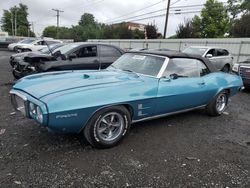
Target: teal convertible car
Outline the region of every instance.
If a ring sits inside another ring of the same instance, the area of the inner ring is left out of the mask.
[[[222,114],[226,107],[228,102],[228,98],[234,95],[241,90],[243,83],[239,76],[222,72],[218,72],[208,60],[198,56],[190,55],[172,51],[161,52],[153,51],[144,51],[140,52],[130,52],[123,55],[109,67],[104,70],[67,71],[38,74],[25,77],[17,82],[10,92],[12,102],[15,108],[28,118],[32,118],[40,124],[55,132],[68,133],[78,133],[83,135],[89,143],[95,147],[104,148],[111,147],[119,143],[128,132],[130,127],[131,123],[152,119],[199,108],[204,108],[211,116],[218,116]]]

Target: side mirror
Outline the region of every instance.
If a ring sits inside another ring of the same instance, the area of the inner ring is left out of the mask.
[[[178,79],[179,75],[178,77],[178,74],[174,74],[176,73],[170,75],[170,79],[174,80],[177,79]]]
[[[77,56],[75,53],[73,53],[69,55],[68,58],[70,60],[71,60],[78,57]]]
[[[212,58],[214,56],[212,54],[208,54],[207,53],[206,58]]]

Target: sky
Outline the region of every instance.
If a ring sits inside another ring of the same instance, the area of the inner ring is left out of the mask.
[[[60,14],[60,26],[70,27],[72,25],[77,25],[80,18],[83,13],[89,13],[93,14],[98,22],[107,23],[113,23],[121,21],[127,21],[131,20],[137,23],[147,24],[150,23],[156,24],[159,32],[163,33],[164,30],[165,16],[160,16],[167,12],[164,10],[167,6],[167,0],[126,0],[122,1],[118,0],[0,0],[0,18],[3,14],[3,10],[22,3],[28,6],[28,14],[29,12],[28,20],[34,23],[34,28],[35,32],[38,36],[42,34],[43,29],[47,26],[56,25],[56,12],[52,11],[52,8],[65,11]],[[195,15],[199,15],[203,5],[207,0],[171,0],[170,12],[168,24],[167,35],[168,36],[174,35],[178,25],[186,20],[190,19]],[[161,17],[148,18],[144,20],[138,20],[147,17],[159,16]],[[173,14],[177,11],[182,11],[182,14]],[[191,5],[199,5],[194,7],[187,7]],[[146,13],[156,12],[151,14]],[[144,14],[144,16],[137,16]]]

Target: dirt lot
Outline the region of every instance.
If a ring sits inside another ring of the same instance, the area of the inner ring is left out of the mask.
[[[112,149],[100,150],[94,149],[85,143],[76,135],[55,135],[48,133],[46,129],[39,127],[35,122],[25,119],[18,113],[14,114],[9,99],[9,91],[14,82],[8,60],[11,53],[7,52],[0,52],[0,98],[1,102],[0,109],[0,187],[225,187],[250,187],[250,92],[242,92],[231,99],[227,112],[223,116],[214,118],[207,116],[203,111],[196,111],[133,125],[130,133],[120,145]]]

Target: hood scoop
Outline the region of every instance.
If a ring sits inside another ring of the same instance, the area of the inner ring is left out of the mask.
[[[83,74],[83,77],[81,78],[90,80],[95,79],[102,79],[105,77],[100,75],[95,75]]]

